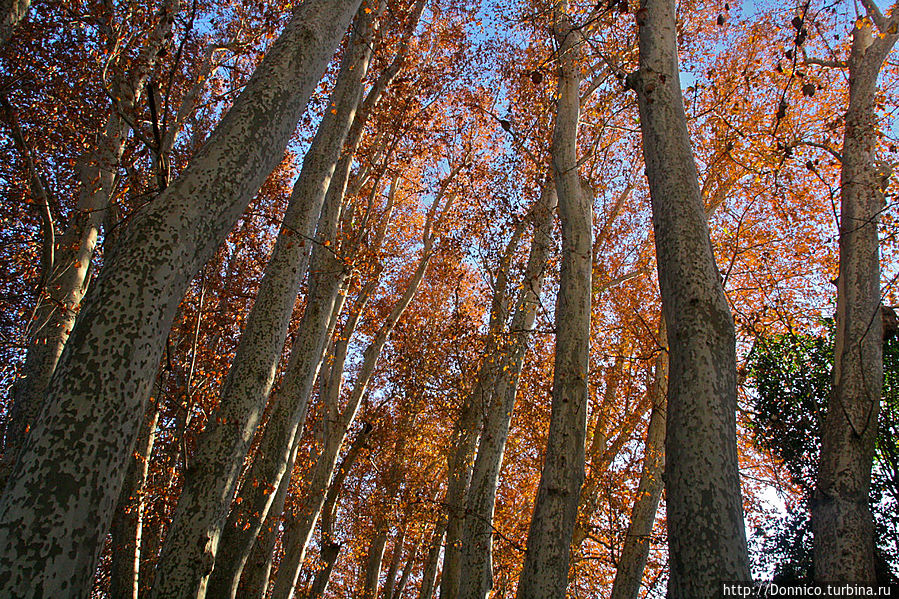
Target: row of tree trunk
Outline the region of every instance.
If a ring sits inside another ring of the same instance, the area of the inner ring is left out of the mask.
[[[355,0],[308,0],[301,5],[206,144],[174,182],[161,175],[159,196],[106,239],[104,267],[89,291],[87,272],[112,193],[111,168],[120,161],[130,126],[112,113],[98,152],[86,158],[78,214],[43,269],[46,296],[35,312],[46,326],[34,339],[16,393],[4,456],[13,460],[0,506],[0,596],[86,596],[108,531],[113,541],[113,594],[138,597],[144,483],[159,412],[148,400],[180,299],[278,161],[345,31],[353,22],[328,107],[305,159],[215,412],[199,441],[156,564],[152,597],[293,597],[302,565],[319,522],[323,565],[307,596],[322,596],[341,549],[333,536],[337,495],[371,428],[367,424],[347,443],[382,351],[424,279],[441,229],[457,200],[452,181],[466,165],[464,156],[441,183],[426,213],[420,256],[395,303],[366,346],[350,392],[340,393],[351,339],[379,279],[376,272],[343,320],[339,318],[353,275],[339,257],[361,252],[360,236],[341,235],[356,226],[370,231],[366,251],[377,253],[388,228],[401,181],[395,176],[378,223],[345,200],[387,171],[351,170],[367,117],[399,71],[425,2],[415,3],[396,54],[364,93],[383,9]],[[659,351],[648,396],[651,413],[638,492],[612,592],[614,598],[637,597],[664,474],[670,561],[669,597],[718,597],[721,582],[750,580],[736,449],[736,368],[734,324],[715,259],[687,127],[677,61],[675,6],[671,0],[644,0],[638,14],[640,63],[626,84],[637,93],[663,307]],[[593,197],[577,172],[583,36],[564,0],[553,5],[557,104],[551,151],[551,179],[509,240],[497,280],[482,365],[459,414],[443,512],[426,547],[420,598],[429,599],[439,584],[441,598],[484,599],[492,590],[492,525],[499,477],[519,381],[530,343],[552,243],[553,212],[558,211],[562,233],[560,281],[554,314],[556,339],[549,436],[517,594],[520,599],[564,597],[585,473],[593,260]],[[849,61],[850,93],[843,150],[836,354],[834,392],[826,423],[813,513],[816,573],[821,580],[873,581],[873,533],[867,499],[881,386],[880,277],[877,220],[883,199],[883,175],[875,167],[875,95],[879,70],[896,40],[899,16],[886,18],[871,2],[865,4],[871,23],[856,24]],[[317,380],[323,413],[322,441],[297,512],[282,516],[308,407]],[[125,101],[136,102],[180,5],[171,0],[147,42],[145,66],[121,84]],[[363,596],[376,598],[391,528],[377,518],[365,569]],[[399,529],[382,594],[398,598],[409,579],[421,539],[402,565],[407,529]],[[308,280],[304,308],[279,390],[271,392],[303,278]],[[511,258],[528,235],[531,243],[520,282],[509,281]],[[255,452],[245,464],[267,402],[273,406]],[[281,527],[283,554],[272,578],[272,557]],[[395,498],[401,489],[398,475],[384,493]],[[384,141],[384,164],[393,146]]]

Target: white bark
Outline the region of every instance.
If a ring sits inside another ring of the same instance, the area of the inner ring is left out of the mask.
[[[590,340],[592,257],[592,199],[584,192],[577,170],[577,133],[579,110],[580,67],[578,61],[579,38],[561,4],[555,8],[554,34],[556,39],[558,56],[559,97],[551,152],[562,232],[561,272],[555,314],[556,342],[552,397],[552,408],[546,456],[528,536],[527,551],[517,590],[518,599],[551,599],[565,596],[568,579],[570,545],[576,520],[580,491],[584,478],[588,363]]]
[[[864,3],[880,33],[868,25],[855,24],[849,60],[849,97],[842,155],[841,186],[840,248],[833,378],[833,388],[823,426],[816,488],[811,506],[814,537],[814,567],[816,580],[823,582],[875,583],[873,519],[868,504],[868,499],[882,385],[882,321],[880,310],[879,214],[885,202],[883,192],[890,173],[879,172],[876,164],[877,124],[875,97],[878,76],[883,63],[899,36],[894,33],[899,25],[899,15],[886,20],[872,3]]]
[[[675,9],[673,0],[644,0],[638,13],[640,70],[628,79],[638,96],[644,156],[651,197],[660,286],[670,351],[670,372],[666,452],[667,456],[666,487],[670,565],[668,595],[672,598],[704,599],[719,596],[722,581],[750,581],[742,508],[736,448],[736,379],[734,326],[714,256],[687,128],[677,64]]]
[[[523,277],[521,296],[505,337],[506,341],[492,358],[500,365],[501,370],[491,402],[487,410],[468,493],[462,536],[461,582],[458,596],[462,599],[484,599],[492,588],[492,541],[495,500],[501,466],[517,392],[518,381],[534,328],[547,259],[552,248],[552,223],[556,200],[554,191],[546,187],[530,215],[534,229],[528,261]]]
[[[0,502],[0,595],[22,597],[86,595],[110,520],[168,331],[187,285],[211,256],[279,160],[307,102],[359,4],[359,0],[310,0],[297,7],[291,20],[212,135],[179,178],[151,204],[136,214],[118,235],[112,251],[104,257],[104,269],[82,306],[76,326],[63,352],[49,388],[45,407],[27,440]]]

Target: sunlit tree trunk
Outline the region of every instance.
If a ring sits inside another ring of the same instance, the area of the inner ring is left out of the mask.
[[[624,545],[619,557],[610,599],[637,599],[652,540],[651,535],[664,483],[663,479],[665,460],[665,426],[667,399],[668,357],[666,349],[661,349],[655,361],[652,384],[649,391],[652,403],[652,409],[644,447],[644,461]],[[667,333],[663,319],[658,337],[661,343],[666,343]]]
[[[463,599],[472,598],[484,599],[492,588],[492,543],[494,507],[499,475],[517,393],[518,381],[534,328],[547,259],[552,248],[552,223],[556,200],[554,190],[546,188],[529,216],[534,229],[527,265],[523,277],[522,288],[506,337],[497,354],[487,359],[495,359],[501,370],[486,417],[478,448],[467,499],[462,539],[461,582],[458,596]]]
[[[897,39],[898,15],[885,19],[873,2],[864,2],[873,24],[858,21],[855,26],[849,60],[849,105],[845,117],[841,178],[840,249],[833,379],[833,388],[822,430],[821,450],[815,491],[811,507],[814,538],[814,569],[816,581],[825,582],[875,582],[873,521],[868,502],[873,457],[883,379],[882,362],[882,332],[878,227],[880,212],[885,204],[883,193],[891,172],[878,169],[876,155],[878,134],[875,96],[880,69]]]
[[[359,0],[312,0],[302,3],[216,129],[178,179],[129,221],[104,259],[104,267],[82,306],[77,322],[51,381],[44,409],[29,436],[0,501],[0,595],[22,597],[87,595],[164,345],[180,301],[191,279],[207,262],[280,158],[308,101],[359,4]]]
[[[629,85],[637,90],[646,169],[650,190],[660,286],[670,351],[670,372],[666,451],[667,459],[666,482],[670,573],[668,596],[674,599],[701,599],[719,596],[722,581],[746,581],[750,579],[741,501],[736,446],[736,381],[734,325],[711,246],[709,231],[687,128],[677,62],[675,7],[673,0],[644,0],[637,16],[639,31],[639,71],[628,78]]]
[[[527,551],[517,590],[518,599],[560,598],[565,596],[568,578],[570,547],[584,475],[586,429],[588,356],[589,352],[592,263],[592,200],[582,187],[577,168],[577,133],[579,113],[580,66],[578,60],[580,38],[566,13],[567,5],[562,3],[555,7],[554,24],[558,69],[558,104],[551,151],[559,214],[562,228],[561,270],[555,314],[556,339],[551,416],[546,455],[528,535]]]

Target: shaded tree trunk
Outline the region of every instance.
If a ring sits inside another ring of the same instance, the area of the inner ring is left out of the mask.
[[[577,513],[579,495],[584,478],[588,360],[590,340],[590,321],[592,262],[592,199],[585,193],[578,174],[576,153],[579,104],[580,67],[578,61],[579,38],[566,14],[567,4],[561,3],[555,7],[554,28],[558,57],[558,84],[559,98],[551,152],[562,234],[561,271],[555,314],[556,340],[551,416],[546,455],[528,536],[527,551],[517,590],[518,599],[556,598],[565,596],[568,578],[570,546]]]
[[[97,147],[79,157],[76,172],[80,187],[76,209],[65,231],[56,238],[48,256],[45,248],[43,280],[30,326],[35,327],[27,332],[30,339],[25,363],[15,384],[4,446],[4,472],[0,473],[0,486],[18,458],[27,435],[43,408],[49,383],[74,324],[90,282],[91,266],[101,227],[108,216],[109,204],[114,195],[115,176],[125,149],[130,127],[120,112],[132,113],[141,102],[146,83],[171,32],[174,19],[180,8],[180,0],[167,0],[161,8],[159,20],[148,36],[132,73],[115,79],[112,84],[119,96],[98,138]]]
[[[359,0],[311,0],[301,4],[214,132],[178,179],[145,208],[137,213],[118,235],[112,251],[104,257],[104,268],[84,303],[49,386],[45,407],[29,436],[0,501],[0,595],[21,597],[86,595],[113,512],[159,360],[181,297],[191,280],[211,256],[279,160],[310,97],[359,4]],[[31,531],[27,539],[20,534],[23,529]]]
[[[874,527],[868,501],[881,392],[883,387],[882,332],[878,227],[880,211],[885,204],[884,193],[891,172],[878,167],[876,160],[877,120],[875,97],[878,76],[883,63],[896,41],[899,15],[885,19],[873,2],[863,2],[875,26],[856,22],[849,59],[849,106],[846,113],[841,175],[840,248],[833,378],[833,388],[822,429],[821,446],[816,486],[811,506],[814,541],[814,576],[819,582],[875,583]]]
[[[734,325],[715,261],[687,128],[677,62],[675,8],[673,0],[644,0],[638,13],[640,70],[627,81],[637,92],[643,141],[643,150],[651,197],[660,286],[670,351],[670,373],[666,448],[667,462],[666,478],[670,572],[668,597],[701,599],[719,596],[721,581],[750,581],[739,481],[736,445],[736,381]]]
[[[663,478],[665,462],[665,426],[667,399],[668,357],[666,349],[661,349],[655,361],[652,385],[649,391],[652,399],[652,410],[644,447],[644,459],[639,483],[624,544],[618,562],[610,599],[637,599],[651,544],[653,527],[664,483]],[[664,344],[667,334],[663,318],[659,334],[660,341]]]
[[[155,435],[155,429],[159,419],[159,411],[154,403],[149,408],[136,444],[132,460],[125,475],[118,505],[111,524],[111,532],[112,562],[110,568],[110,596],[119,599],[138,599],[144,502],[143,496]]]
[[[326,590],[341,548],[341,544],[333,541],[324,544],[322,548],[321,555],[322,567],[315,575],[313,583],[307,596],[307,599],[317,599],[323,596]]]

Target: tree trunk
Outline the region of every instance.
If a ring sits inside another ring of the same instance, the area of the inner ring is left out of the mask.
[[[378,596],[380,572],[388,535],[387,530],[382,530],[377,532],[368,551],[364,573],[363,590],[361,594],[361,599],[374,599]]]
[[[327,324],[335,307],[338,313],[344,297],[340,291],[346,279],[346,270],[334,252],[323,244],[331,241],[330,249],[336,247],[337,229],[354,155],[361,141],[365,124],[375,105],[398,72],[405,58],[409,40],[424,7],[424,2],[419,0],[393,61],[378,77],[356,113],[346,137],[344,153],[337,164],[327,194],[318,233],[318,242],[313,249],[306,306],[291,352],[278,400],[247,478],[257,484],[240,490],[238,503],[229,515],[224,528],[224,554],[218,556],[209,583],[217,596],[233,596],[238,587],[244,565],[253,550],[255,540],[271,506],[273,493],[280,485],[281,478],[292,469],[293,440],[301,434],[310,395],[320,367],[326,341],[330,336]],[[355,71],[360,82],[365,72]],[[363,180],[356,180],[355,187],[360,188]],[[366,70],[370,55],[365,60]]]
[[[125,476],[117,508],[112,520],[111,531],[112,562],[110,568],[110,596],[117,599],[138,599],[144,501],[143,497],[150,459],[155,438],[155,429],[159,419],[159,412],[155,404],[151,404],[145,417],[132,459]]]
[[[310,590],[307,595],[307,599],[317,599],[323,596],[326,590],[341,548],[341,544],[334,542],[329,542],[323,545],[321,552],[322,568],[316,572],[314,580]]]
[[[516,397],[518,381],[535,324],[547,259],[552,248],[552,222],[556,199],[554,191],[547,186],[532,213],[534,231],[527,265],[523,277],[522,292],[509,327],[507,347],[505,343],[494,358],[502,370],[495,389],[481,436],[468,494],[462,539],[461,582],[458,596],[463,599],[472,598],[484,599],[492,588],[492,541],[495,498],[503,456]]]
[[[0,48],[6,45],[18,24],[26,18],[30,4],[30,0],[4,0],[0,6]]]
[[[216,411],[199,440],[193,467],[186,472],[183,490],[157,566],[158,574],[152,597],[205,597],[207,580],[213,566],[222,530],[241,469],[269,394],[285,340],[298,289],[305,273],[309,245],[303,240],[311,238],[338,159],[361,96],[362,83],[371,55],[374,12],[367,8],[359,11],[353,25],[353,32],[330,101],[331,110],[326,111],[314,140],[304,159],[302,171],[294,187],[281,230],[238,347]],[[327,319],[330,315],[330,306],[322,306]]]
[[[395,590],[396,578],[402,558],[405,540],[406,528],[406,523],[404,523],[397,537],[394,541],[390,564],[388,568],[384,589],[384,595],[385,599],[391,599]]]
[[[442,514],[435,527],[426,558],[423,567],[421,584],[418,599],[432,599],[434,592],[437,587],[438,570],[441,545],[442,547],[446,528],[446,518]]]
[[[327,494],[321,517],[321,559],[324,565],[316,574],[311,588],[306,599],[314,599],[323,595],[326,589],[342,545],[334,540],[334,520],[340,491],[361,450],[365,446],[372,429],[370,424],[364,423],[362,430],[358,433],[346,454],[338,467]]]
[[[302,3],[215,131],[178,179],[145,208],[138,212],[118,235],[112,251],[104,257],[104,267],[81,309],[77,324],[63,352],[48,391],[45,407],[29,436],[0,501],[0,595],[22,597],[87,595],[158,364],[179,302],[190,281],[211,256],[279,160],[310,97],[359,4],[359,0],[312,0]],[[21,530],[31,531],[26,540]]]
[[[404,565],[399,579],[396,583],[392,594],[388,596],[385,593],[385,599],[401,599],[405,588],[411,575],[415,560],[417,556],[421,541],[420,536],[411,550]]]
[[[565,596],[568,578],[570,546],[577,513],[579,495],[584,478],[588,361],[590,338],[592,255],[592,200],[584,191],[578,174],[576,153],[579,100],[580,66],[578,62],[579,35],[575,32],[567,15],[565,2],[555,8],[554,31],[559,54],[558,82],[559,98],[551,152],[562,232],[561,272],[555,314],[556,340],[551,417],[546,456],[528,536],[527,551],[517,590],[518,599],[558,598]]]
[[[80,188],[77,206],[68,227],[58,238],[49,260],[30,325],[37,328],[27,331],[30,338],[24,366],[15,384],[4,449],[5,472],[0,473],[0,485],[4,485],[6,477],[20,454],[27,435],[43,408],[49,384],[62,352],[72,330],[90,281],[91,266],[101,226],[107,221],[109,204],[114,195],[115,176],[125,149],[130,127],[118,111],[132,112],[141,101],[146,83],[171,32],[173,23],[180,6],[180,0],[166,0],[162,7],[159,20],[147,37],[133,72],[112,82],[120,96],[107,119],[95,149],[80,156],[76,167]]]
[[[668,597],[698,599],[718,597],[722,581],[750,581],[739,481],[736,445],[736,383],[734,326],[714,257],[686,123],[677,62],[675,8],[673,0],[645,0],[638,14],[640,70],[628,79],[638,96],[644,156],[650,189],[660,285],[670,351],[670,369],[666,453],[668,459],[666,472],[670,571]]]
[[[638,599],[639,591],[651,544],[653,526],[663,487],[663,478],[665,462],[665,427],[667,400],[668,356],[666,349],[661,349],[655,361],[652,385],[650,391],[652,399],[652,409],[644,449],[644,458],[641,475],[626,537],[618,562],[610,599]],[[664,344],[667,334],[663,318],[659,334],[660,341]]]
[[[879,33],[869,24],[856,23],[849,60],[849,106],[847,110],[842,157],[841,184],[840,248],[833,378],[833,388],[822,429],[820,457],[815,491],[811,507],[814,538],[814,573],[816,581],[842,583],[875,583],[874,527],[868,501],[880,400],[883,384],[882,357],[882,321],[880,310],[879,214],[886,201],[883,194],[891,172],[879,170],[876,162],[877,126],[875,96],[880,68],[897,39],[898,15],[886,20],[875,6],[864,3]]]

